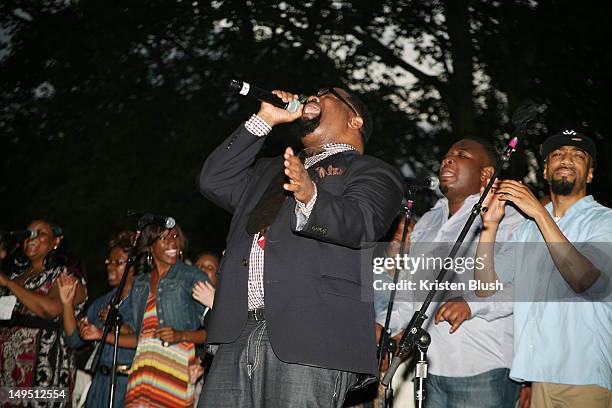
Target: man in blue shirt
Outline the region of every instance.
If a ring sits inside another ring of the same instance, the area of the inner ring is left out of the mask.
[[[516,380],[533,382],[532,407],[609,407],[612,402],[612,349],[609,344],[612,333],[612,306],[610,292],[610,278],[612,246],[612,211],[596,202],[585,190],[593,178],[596,159],[596,147],[591,139],[578,132],[567,130],[546,139],[542,146],[542,155],[544,159],[544,176],[550,186],[551,202],[544,207],[526,186],[517,181],[505,180],[498,182],[486,202],[489,211],[482,213],[483,225],[477,256],[487,259],[484,268],[475,271],[475,278],[488,283],[499,279],[514,282],[514,291],[498,291],[482,290],[476,293],[480,296],[493,296],[506,301],[512,294],[515,300],[514,313],[514,358],[510,376]],[[496,256],[493,262],[492,245],[496,240],[497,227],[504,214],[504,206],[509,200],[532,219],[523,224],[513,235],[510,256]]]

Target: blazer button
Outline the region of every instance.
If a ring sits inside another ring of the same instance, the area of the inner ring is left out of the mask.
[[[242,260],[242,264],[245,268],[246,267],[249,265],[249,261],[245,258],[243,258]]]

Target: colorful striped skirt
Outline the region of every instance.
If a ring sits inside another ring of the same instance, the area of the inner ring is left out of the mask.
[[[181,407],[192,407],[194,403],[193,385],[189,383],[189,365],[195,362],[195,347],[193,342],[183,342],[164,347],[160,339],[153,336],[158,326],[155,294],[149,294],[143,320],[143,326],[132,365],[127,387],[125,407],[162,407],[166,408]]]

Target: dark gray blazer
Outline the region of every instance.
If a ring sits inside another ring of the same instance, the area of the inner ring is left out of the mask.
[[[381,160],[350,151],[328,157],[310,168],[309,174],[317,186],[317,200],[307,224],[302,231],[295,231],[295,199],[286,199],[266,237],[264,276],[265,308],[269,339],[277,356],[284,361],[360,373],[376,374],[376,352],[372,288],[371,259],[363,260],[360,249],[381,238],[399,211],[403,190],[399,172]],[[245,231],[248,217],[272,179],[283,167],[283,157],[254,160],[265,140],[253,135],[242,125],[205,160],[199,179],[199,187],[204,196],[233,214],[225,254],[220,266],[220,277],[209,327],[209,342],[214,343],[227,343],[236,340],[247,319],[248,260],[253,237]],[[363,261],[369,262],[369,273],[361,273]]]

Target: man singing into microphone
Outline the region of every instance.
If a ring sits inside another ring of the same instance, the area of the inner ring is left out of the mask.
[[[468,288],[478,261],[475,257],[481,225],[477,218],[468,233],[456,259],[468,261],[456,264],[455,269],[447,274],[445,280],[467,289],[449,293],[438,292],[429,310],[431,318],[424,323],[424,328],[431,334],[431,345],[428,352],[429,372],[426,382],[426,407],[431,408],[442,408],[455,406],[489,408],[514,408],[519,392],[519,385],[508,378],[512,355],[512,303],[490,304],[479,299]],[[434,261],[447,256],[470,215],[472,208],[479,200],[481,190],[493,174],[498,163],[497,153],[487,140],[468,138],[454,143],[441,160],[439,174],[441,191],[444,195],[416,224],[410,238],[410,256]],[[420,286],[422,282],[433,282],[441,267],[432,265],[437,262],[433,262],[431,267],[420,266],[417,270],[401,271],[401,279],[408,279],[415,283],[417,289],[398,292],[390,326],[393,335],[404,328],[425,298],[427,290]],[[500,228],[500,237],[507,238],[524,219],[515,211],[509,211]],[[383,326],[387,310],[377,316],[377,322]]]
[[[612,403],[612,350],[610,343],[612,324],[612,302],[610,276],[612,268],[612,210],[597,203],[591,195],[587,195],[587,184],[593,180],[596,158],[596,146],[590,138],[574,130],[567,130],[547,138],[541,148],[544,161],[544,177],[550,186],[551,202],[544,207],[526,186],[514,180],[503,180],[497,184],[487,201],[488,211],[482,214],[483,227],[478,248],[479,255],[489,259],[484,268],[475,273],[476,278],[488,283],[500,278],[514,283],[514,358],[510,375],[514,379],[533,382],[532,403],[534,407],[572,407],[597,408],[610,407]],[[492,244],[500,241],[498,225],[507,208],[506,202],[511,202],[531,218],[518,229],[512,238],[511,251],[503,256],[496,255],[493,262]],[[496,300],[508,299],[507,291],[481,290],[476,294]]]
[[[263,102],[259,112],[242,125],[207,158],[200,175],[200,189],[206,197],[233,214],[209,328],[209,342],[220,343],[199,402],[200,407],[267,407],[342,406],[346,392],[356,382],[357,374],[375,375],[377,371],[371,276],[361,277],[361,247],[382,237],[398,212],[402,195],[402,182],[399,173],[387,164],[362,152],[372,130],[372,121],[365,105],[353,94],[341,88],[324,88],[294,114]],[[292,121],[305,149],[299,159],[289,147],[282,157],[254,160],[273,126]],[[276,90],[276,95],[287,102],[298,96]]]

